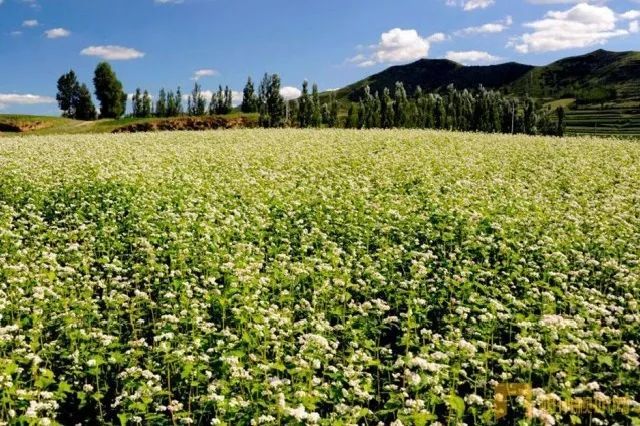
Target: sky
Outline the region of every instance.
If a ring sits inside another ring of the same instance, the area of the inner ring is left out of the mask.
[[[240,93],[249,75],[258,81],[265,72],[281,74],[284,97],[295,97],[304,79],[317,83],[321,90],[337,89],[393,65],[407,63],[423,58],[447,58],[464,64],[481,65],[513,61],[542,66],[564,57],[582,54],[600,48],[617,51],[640,50],[640,0],[214,0],[0,0],[0,113],[59,115],[55,98],[57,77],[73,68],[81,81],[90,84],[95,66],[104,59],[110,62],[129,94],[139,87],[155,95],[161,88],[174,89],[180,85],[186,94],[197,80],[205,90],[215,90],[221,83]]]

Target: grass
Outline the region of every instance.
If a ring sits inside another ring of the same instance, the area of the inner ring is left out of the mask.
[[[12,424],[49,424],[356,425],[495,424],[493,404],[498,383],[520,383],[533,388],[534,424],[637,423],[640,388],[640,144],[618,140],[538,138],[425,131],[245,130],[117,135],[34,136],[0,139],[0,420]],[[622,397],[636,406],[578,414],[551,408],[560,401],[569,402],[588,397],[604,404]],[[511,418],[524,419],[527,410],[515,406]]]
[[[35,135],[85,134],[91,134],[110,133],[119,128],[134,124],[152,122],[156,122],[173,119],[157,118],[124,118],[115,120],[111,119],[98,120],[94,121],[80,121],[60,117],[42,116],[16,115],[0,115],[0,130],[3,124],[7,124],[21,126],[30,126],[37,125],[36,128],[24,132],[24,134]],[[256,118],[251,114],[233,113],[223,116],[229,119],[240,117]],[[4,132],[0,131],[0,137],[5,136],[15,136],[14,132]]]

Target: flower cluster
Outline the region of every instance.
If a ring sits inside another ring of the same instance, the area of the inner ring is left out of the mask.
[[[579,416],[567,409],[547,411],[548,403],[580,397],[604,402],[628,397],[636,408],[640,391],[640,145],[630,142],[590,139],[569,140],[423,131],[356,131],[236,130],[221,132],[3,138],[0,142],[0,404],[0,424],[392,425],[495,424],[495,385],[506,383],[528,384],[533,388],[531,414],[542,424],[578,423]],[[595,411],[584,415],[594,424],[628,424],[634,413]],[[527,400],[514,401],[511,415],[527,415]]]

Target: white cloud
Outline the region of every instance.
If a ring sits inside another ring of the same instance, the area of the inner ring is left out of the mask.
[[[215,76],[219,74],[217,70],[211,69],[202,69],[195,71],[195,72],[191,79],[192,80],[198,81],[200,79],[204,77],[208,77]]]
[[[153,0],[156,2],[154,3],[163,4],[180,4],[184,2],[184,0]]]
[[[56,28],[45,31],[46,38],[53,39],[69,37],[72,33],[68,30],[63,28]]]
[[[280,93],[283,97],[286,100],[290,100],[295,99],[301,96],[301,90],[295,87],[289,86],[285,86],[280,89]]]
[[[104,46],[91,46],[86,48],[81,51],[81,55],[99,57],[106,60],[130,60],[144,57],[146,54],[135,49],[126,47],[111,45],[106,45]]]
[[[419,35],[417,31],[413,29],[405,29],[395,28],[382,34],[378,44],[370,46],[371,54],[358,54],[347,61],[361,67],[367,67],[382,63],[396,63],[412,61],[427,57],[432,43],[446,41],[447,37],[444,33],[437,33],[425,38]]]
[[[494,4],[496,0],[446,0],[445,2],[447,6],[453,7],[458,6],[462,7],[466,11],[470,11],[478,9],[484,9]]]
[[[526,23],[525,27],[532,28],[532,32],[524,34],[511,40],[508,45],[522,53],[555,51],[574,48],[579,48],[606,43],[609,39],[630,34],[626,29],[617,28],[617,18],[615,12],[606,6],[596,6],[585,3],[581,3],[565,11],[548,11],[541,20]]]
[[[469,64],[489,63],[496,62],[502,59],[502,58],[489,54],[488,52],[471,50],[473,51],[450,51],[446,53],[445,58],[453,61],[461,63],[466,65]]]
[[[40,24],[39,23],[37,20],[33,19],[34,20],[27,20],[23,21],[22,26],[24,27],[31,28],[36,27]]]
[[[8,105],[12,104],[23,105],[48,104],[57,102],[54,98],[46,96],[35,95],[31,94],[6,94],[0,93],[0,104]]]
[[[636,20],[635,21],[631,21],[629,25],[629,32],[635,34],[639,32],[640,32],[640,21]]]
[[[16,30],[17,31],[12,31],[10,34],[11,36],[16,37],[20,36],[24,33],[22,31]]]
[[[504,20],[493,22],[478,26],[470,27],[465,28],[459,31],[455,32],[455,35],[460,36],[471,35],[500,33],[508,29],[512,25],[513,21],[511,16],[507,16]]]
[[[609,0],[528,0],[529,3],[534,4],[542,5],[553,4],[571,4],[586,3],[590,3],[603,4]]]
[[[639,18],[640,18],[640,10],[630,10],[626,12],[619,15],[620,19],[631,20],[635,20]]]

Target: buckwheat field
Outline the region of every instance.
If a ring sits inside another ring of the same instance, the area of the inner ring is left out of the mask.
[[[508,421],[521,424],[638,424],[640,416],[640,143],[614,140],[540,138],[410,131],[349,131],[243,130],[220,132],[6,138],[0,140],[0,419],[4,424],[223,425],[496,425],[495,388],[504,383],[531,385],[531,407],[522,395],[513,402]],[[572,411],[566,401],[587,397],[602,404],[582,413]],[[626,409],[610,409],[619,398],[626,398]]]

